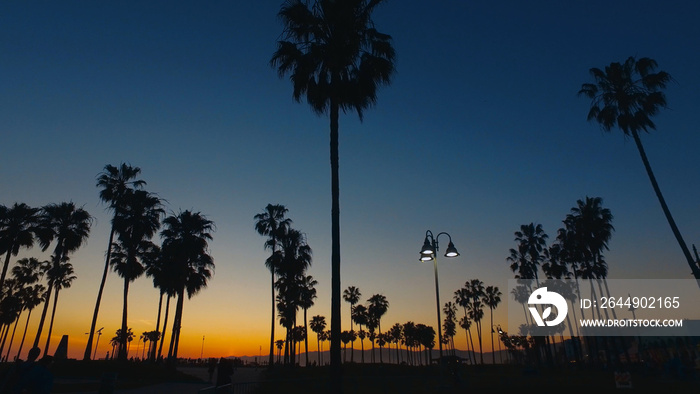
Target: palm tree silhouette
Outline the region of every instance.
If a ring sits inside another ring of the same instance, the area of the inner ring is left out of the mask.
[[[118,236],[118,241],[112,245],[112,254],[110,263],[117,274],[124,279],[122,320],[121,327],[122,331],[126,331],[127,327],[128,301],[129,285],[143,274],[148,261],[156,259],[159,252],[157,247],[150,240],[157,232],[160,227],[160,218],[165,213],[162,207],[161,199],[151,193],[141,190],[127,191],[124,197],[118,214],[114,217],[113,224]],[[122,360],[126,360],[126,343],[121,343],[117,357]]]
[[[448,349],[450,349],[452,355],[455,355],[454,338],[456,334],[457,318],[456,319],[457,309],[457,305],[451,301],[444,304],[443,311],[445,317],[443,321],[443,344],[448,345]]]
[[[373,320],[376,320],[378,328],[379,334],[381,336],[381,317],[388,311],[389,303],[385,296],[380,294],[376,294],[371,297],[368,300],[369,305],[367,309],[369,314]],[[380,362],[383,363],[382,350],[382,345],[380,345]]]
[[[343,298],[346,302],[350,303],[350,312],[351,316],[350,320],[351,326],[351,331],[353,331],[353,323],[352,314],[354,305],[358,303],[360,299],[361,295],[360,291],[357,287],[353,286],[349,286],[343,293]],[[351,341],[351,362],[354,362],[354,337]]]
[[[208,249],[208,241],[212,240],[211,234],[214,230],[214,223],[199,212],[185,210],[176,215],[171,215],[163,220],[163,229],[160,234],[163,239],[162,252],[163,257],[168,260],[169,269],[174,269],[175,287],[178,296],[168,356],[170,360],[175,361],[177,357],[185,291],[189,299],[207,286],[208,279],[213,275],[214,263]]]
[[[114,218],[119,212],[126,194],[130,191],[141,188],[147,182],[135,179],[141,172],[140,167],[133,167],[122,162],[119,168],[108,164],[104,168],[104,172],[100,173],[97,178],[97,187],[101,188],[99,195],[101,201],[105,203],[109,204],[109,208],[114,214],[111,227],[106,256],[104,269],[97,297],[87,343],[84,353],[83,359],[88,361],[91,357],[94,337],[101,300],[110,264],[112,247],[116,230],[114,226]]]
[[[369,319],[367,307],[363,305],[356,305],[352,310],[352,315],[351,317],[354,322],[360,326],[360,329],[358,333],[361,343],[361,360],[364,364],[364,345],[363,341],[365,337],[365,333],[362,329],[363,324],[365,326],[369,323]]]
[[[28,314],[26,319],[25,326],[19,348],[15,357],[15,360],[19,358],[22,350],[30,320],[31,314],[34,308],[41,304],[45,298],[46,288],[41,284],[36,284],[32,286],[25,286],[20,294],[24,309],[28,310]],[[8,353],[9,355],[9,348]]]
[[[591,68],[590,73],[595,83],[583,83],[578,94],[592,99],[587,119],[597,121],[605,132],[615,127],[619,128],[626,137],[632,135],[655,193],[675,237],[678,242],[695,278],[700,280],[700,269],[696,264],[672,216],[663,196],[638,134],[643,131],[655,130],[656,126],[650,118],[658,113],[660,108],[666,108],[666,98],[662,91],[671,80],[671,76],[665,71],[654,72],[658,66],[656,61],[646,57],[638,59],[629,56],[624,63],[613,62],[602,70],[598,68]]]
[[[77,278],[74,274],[74,270],[72,264],[68,262],[61,262],[58,267],[52,267],[48,270],[47,274],[49,285],[54,288],[54,295],[52,312],[46,343],[44,350],[44,354],[48,354],[50,341],[56,309],[59,291],[65,288],[70,288],[73,281]]]
[[[274,342],[278,350],[278,361],[276,362],[280,363],[281,361],[281,350],[283,349],[285,341],[283,340],[278,340]]]
[[[9,329],[12,324],[17,321],[21,313],[23,306],[20,294],[20,286],[16,280],[12,278],[5,281],[5,295],[0,301],[0,339],[0,355],[3,353],[5,344],[10,330]]]
[[[309,366],[308,353],[308,334],[307,310],[314,305],[314,300],[317,296],[315,286],[319,283],[310,275],[308,276],[304,276],[301,281],[300,294],[300,306],[303,310],[304,314],[304,331],[305,353],[306,361],[305,366]]]
[[[39,208],[32,208],[23,203],[16,203],[10,208],[0,205],[0,253],[5,253],[5,259],[0,277],[0,293],[5,289],[4,282],[12,255],[17,256],[21,248],[32,248],[38,231]]]
[[[393,62],[395,55],[390,36],[377,31],[371,17],[373,11],[383,0],[350,0],[344,1],[316,0],[311,3],[299,0],[286,0],[278,13],[284,27],[283,35],[271,60],[271,65],[277,69],[281,78],[288,73],[293,84],[293,96],[296,101],[301,101],[303,95],[317,114],[330,113],[330,148],[332,205],[331,294],[331,362],[333,386],[339,391],[341,366],[340,341],[341,319],[340,242],[340,218],[338,160],[338,128],[339,110],[355,110],[362,120],[363,110],[376,103],[378,86],[389,83],[394,69]]]
[[[320,345],[321,335],[326,327],[326,322],[325,317],[320,315],[315,315],[317,316],[313,316],[310,325],[311,330],[317,334],[317,346],[318,366],[322,365],[320,350]]]
[[[492,353],[495,354],[494,341],[493,336],[494,333],[493,328],[493,311],[500,303],[502,294],[497,286],[486,286],[482,299],[483,303],[489,307],[490,311],[491,338],[492,346]],[[495,364],[495,355],[492,358],[492,364]]]
[[[516,278],[523,279],[533,279],[538,280],[538,267],[544,259],[544,251],[546,248],[546,240],[548,237],[542,228],[541,224],[530,223],[529,225],[520,225],[520,231],[515,231],[515,241],[518,242],[518,249],[510,249],[511,255],[506,259],[511,262],[510,268],[513,272],[517,272]]]
[[[61,262],[68,261],[68,256],[75,251],[87,240],[93,219],[88,212],[81,208],[77,208],[73,202],[57,204],[50,204],[43,207],[39,222],[39,241],[42,251],[46,251],[53,241],[57,241],[51,259],[51,267],[57,269]],[[46,293],[44,306],[34,342],[32,347],[38,347],[53,287],[49,281]]]
[[[266,259],[265,263],[271,274],[271,289],[272,311],[271,325],[269,366],[272,367],[274,363],[273,355],[274,333],[276,316],[275,309],[275,285],[276,261],[274,257],[278,247],[278,239],[286,233],[292,223],[291,219],[284,217],[289,210],[283,205],[279,205],[267,204],[263,213],[254,215],[255,223],[255,229],[260,235],[269,237],[265,244],[265,249],[269,249],[272,254],[271,258]]]

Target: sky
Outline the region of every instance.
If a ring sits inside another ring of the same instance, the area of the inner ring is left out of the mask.
[[[373,13],[377,30],[391,35],[397,58],[391,85],[380,89],[376,106],[365,111],[362,123],[354,113],[340,114],[341,287],[358,286],[364,303],[372,294],[384,294],[390,303],[382,327],[408,321],[436,325],[433,265],[417,261],[426,231],[449,233],[461,255],[455,259],[438,258],[441,302],[445,302],[470,278],[504,289],[513,275],[506,260],[520,225],[536,222],[552,237],[577,199],[598,196],[613,213],[615,231],[606,254],[610,278],[689,278],[689,268],[659,206],[633,141],[586,120],[590,100],[576,95],[582,83],[591,81],[588,70],[632,57],[653,57],[674,79],[666,91],[669,107],[654,118],[658,129],[641,137],[665,198],[688,245],[700,241],[699,178],[696,119],[699,90],[700,5],[686,1],[518,1],[472,2],[451,0],[435,3],[388,0]],[[254,231],[254,217],[269,203],[286,205],[295,228],[305,233],[315,256],[308,273],[318,279],[318,298],[308,314],[330,317],[330,209],[329,120],[293,100],[290,80],[280,77],[268,63],[283,29],[277,15],[281,1],[2,2],[0,10],[0,205],[24,202],[34,207],[71,200],[95,216],[88,243],[71,257],[77,278],[72,287],[61,292],[51,346],[69,334],[69,357],[82,357],[102,271],[111,214],[99,200],[95,179],[105,165],[126,162],[141,168],[146,189],[166,199],[168,212],[190,209],[203,213],[217,225],[210,247],[217,271],[206,289],[185,303],[180,354],[185,357],[252,356],[267,353],[270,324],[270,277],[265,265],[264,239]],[[145,276],[131,285],[128,320],[135,333],[154,330],[159,294]],[[97,353],[102,358],[121,320],[123,280],[110,272],[97,326],[105,328]],[[493,317],[495,323],[505,324],[508,295]],[[48,257],[35,247],[17,257]],[[343,329],[349,329],[349,304],[343,303]],[[465,348],[464,332],[457,333],[456,347]],[[28,335],[32,340],[38,318],[36,311]],[[447,239],[438,239],[444,251]]]

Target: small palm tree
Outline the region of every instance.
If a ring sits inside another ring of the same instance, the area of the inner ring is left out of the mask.
[[[517,272],[516,278],[529,279],[533,279],[538,280],[538,267],[545,258],[544,253],[546,249],[546,240],[548,237],[542,228],[542,224],[531,223],[527,225],[520,225],[520,231],[515,231],[515,241],[518,242],[518,249],[510,249],[510,256],[506,259],[511,262],[510,268],[513,272]]]
[[[39,230],[38,225],[40,208],[32,208],[23,203],[16,203],[10,208],[0,205],[0,253],[5,253],[5,259],[0,277],[0,293],[4,288],[4,282],[9,265],[11,255],[17,256],[21,248],[30,248],[34,245],[35,239]]]
[[[365,326],[369,323],[368,309],[363,305],[356,305],[352,310],[352,320],[361,327],[358,333],[361,343],[361,360],[364,364],[364,343],[365,333],[362,329],[363,324]]]
[[[297,0],[286,0],[278,13],[284,26],[283,35],[271,60],[271,65],[277,68],[280,78],[288,73],[293,84],[293,96],[296,101],[301,101],[303,96],[317,114],[330,113],[330,144],[332,200],[331,297],[331,347],[332,385],[339,390],[341,361],[340,342],[341,319],[340,242],[340,215],[338,163],[338,140],[339,110],[356,110],[361,120],[364,110],[376,102],[378,86],[389,83],[394,69],[393,62],[395,55],[390,36],[377,31],[371,17],[374,10],[383,0],[352,0],[342,1],[316,0],[312,2]]]
[[[326,327],[326,322],[325,317],[320,315],[315,315],[317,316],[313,316],[310,325],[311,330],[317,334],[317,347],[318,365],[322,365],[320,350],[321,335],[324,331]]]
[[[361,295],[360,289],[354,286],[349,286],[343,293],[343,299],[350,304],[350,312],[351,316],[350,320],[351,326],[351,331],[353,331],[353,321],[352,316],[354,305],[358,303],[360,299]],[[351,343],[351,362],[354,362],[354,337]]]
[[[651,118],[666,106],[666,98],[662,91],[671,80],[671,75],[664,71],[654,72],[659,64],[651,58],[639,58],[630,57],[623,63],[613,62],[602,70],[598,68],[591,68],[590,73],[595,83],[583,83],[578,94],[592,99],[587,119],[594,120],[600,124],[603,130],[608,132],[615,127],[619,128],[625,136],[632,136],[637,147],[654,191],[670,226],[695,278],[700,280],[700,269],[695,262],[669,210],[651,167],[638,133],[657,129]]]
[[[497,286],[487,286],[482,297],[483,303],[490,308],[490,313],[491,336],[492,348],[492,352],[495,353],[494,341],[493,336],[494,336],[493,323],[493,311],[500,303],[502,294]],[[492,359],[492,364],[495,364],[495,355]]]
[[[39,241],[42,251],[46,251],[54,240],[56,244],[51,259],[51,267],[57,270],[62,262],[67,262],[70,254],[77,250],[87,240],[93,219],[88,212],[81,208],[77,208],[73,202],[65,203],[51,204],[43,207],[39,222]],[[34,342],[32,347],[38,347],[53,287],[50,281],[46,293],[44,306]]]
[[[308,332],[307,315],[307,310],[314,305],[314,300],[317,296],[315,287],[318,283],[311,275],[302,277],[300,292],[300,306],[303,310],[304,314],[304,331],[305,353],[306,361],[305,365],[309,367],[308,352],[308,336],[305,334]]]
[[[368,307],[368,312],[371,317],[376,320],[379,333],[381,336],[381,317],[388,311],[389,303],[385,296],[380,294],[376,294],[368,299],[369,306]],[[382,350],[382,345],[380,345],[380,362],[383,363]]]
[[[127,194],[135,189],[139,189],[147,183],[142,180],[136,180],[141,171],[139,167],[133,167],[122,162],[119,167],[110,165],[106,165],[103,172],[98,175],[96,186],[101,188],[99,195],[101,201],[109,205],[109,209],[113,211],[114,217],[119,213],[124,199]],[[88,339],[84,353],[83,359],[88,361],[91,357],[94,337],[101,300],[111,260],[112,245],[114,241],[115,230],[113,217],[106,256],[104,269],[99,288],[92,320]]]

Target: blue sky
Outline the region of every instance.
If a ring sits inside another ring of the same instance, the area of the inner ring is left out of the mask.
[[[633,141],[616,132],[607,134],[586,120],[589,101],[576,95],[581,83],[589,81],[588,69],[633,57],[651,57],[676,80],[666,90],[669,108],[655,118],[658,130],[642,137],[657,178],[687,243],[700,242],[697,149],[700,145],[695,116],[700,98],[698,4],[685,1],[464,2],[451,0],[433,4],[411,1],[388,1],[374,13],[378,30],[392,35],[398,59],[392,85],[380,90],[377,107],[367,110],[362,124],[352,112],[340,117],[340,160],[342,286],[358,285],[365,296],[384,292],[390,303],[388,322],[412,320],[432,324],[434,309],[432,270],[417,261],[425,230],[449,232],[462,255],[454,260],[440,259],[441,295],[444,302],[468,279],[477,278],[505,289],[511,274],[505,259],[519,225],[537,221],[551,237],[577,199],[599,195],[613,212],[615,231],[607,256],[611,278],[686,278],[689,270],[655,197]],[[309,313],[329,316],[330,248],[330,184],[328,121],[292,99],[290,81],[279,78],[268,64],[282,29],[276,16],[280,1],[251,2],[6,2],[0,5],[0,188],[0,203],[25,202],[34,206],[71,199],[97,217],[89,243],[72,258],[79,278],[61,301],[82,306],[72,309],[87,331],[108,234],[109,216],[98,200],[95,177],[105,165],[125,161],[141,168],[149,189],[167,200],[169,209],[194,209],[207,214],[218,226],[211,248],[218,268],[209,289],[193,299],[184,319],[204,319],[205,304],[227,311],[223,323],[237,338],[249,335],[265,345],[265,330],[269,329],[269,283],[262,238],[253,231],[253,217],[268,203],[286,204],[296,227],[306,233],[315,258],[310,273],[319,280],[318,310]],[[135,285],[134,298],[147,300],[150,309],[132,311],[134,321],[154,319],[157,297],[146,278]],[[118,321],[120,280],[111,273],[108,286],[115,310],[100,314],[107,324]],[[232,354],[243,350],[231,344]]]

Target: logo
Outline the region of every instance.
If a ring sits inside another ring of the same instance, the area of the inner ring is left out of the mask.
[[[550,306],[543,310],[542,315],[540,315],[536,307],[528,307],[537,325],[541,327],[545,326],[554,326],[562,323],[565,318],[568,311],[567,301],[559,294],[548,290],[545,286],[534,291],[530,296],[528,300],[528,304],[543,305],[554,305],[557,310],[556,318],[552,320],[545,320],[552,314],[552,307]]]

